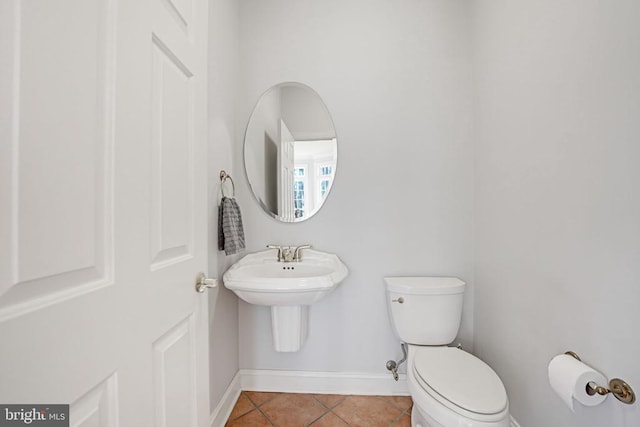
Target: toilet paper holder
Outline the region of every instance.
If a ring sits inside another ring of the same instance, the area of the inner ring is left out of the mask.
[[[627,404],[632,404],[636,400],[634,391],[626,382],[619,378],[615,378],[609,381],[609,388],[601,386],[593,382],[589,382],[586,386],[586,390],[587,394],[592,395],[598,394],[603,396],[609,393],[611,393],[620,401]],[[566,351],[564,354],[571,356],[580,361],[582,360],[574,351]]]

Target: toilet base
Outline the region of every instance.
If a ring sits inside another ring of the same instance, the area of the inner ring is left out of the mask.
[[[437,422],[427,414],[422,413],[418,408],[418,407],[414,405],[412,410],[411,417],[411,427],[446,427],[441,424]]]

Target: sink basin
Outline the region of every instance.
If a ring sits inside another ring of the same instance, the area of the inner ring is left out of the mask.
[[[224,285],[229,289],[234,291],[241,299],[252,304],[274,306],[309,305],[317,301],[332,291],[348,275],[348,270],[336,255],[308,249],[302,252],[301,260],[296,262],[278,262],[273,250],[263,251],[247,255],[228,269],[223,276]]]
[[[302,250],[301,260],[293,262],[278,262],[274,250],[269,250],[248,254],[229,268],[223,275],[224,285],[235,293],[243,300],[251,304],[271,306],[274,345],[277,351],[298,351],[306,339],[308,326],[308,307],[330,293],[348,274],[348,269],[336,255],[310,249]]]

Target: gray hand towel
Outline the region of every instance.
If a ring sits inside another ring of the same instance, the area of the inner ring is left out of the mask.
[[[219,206],[218,229],[218,246],[219,250],[224,250],[226,255],[236,254],[245,248],[245,240],[240,208],[234,198],[223,197]]]

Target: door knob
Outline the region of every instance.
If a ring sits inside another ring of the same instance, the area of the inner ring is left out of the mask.
[[[196,283],[195,288],[198,293],[202,293],[208,288],[213,288],[217,287],[217,280],[212,278],[207,278],[204,273],[200,273],[200,275],[199,275]]]

